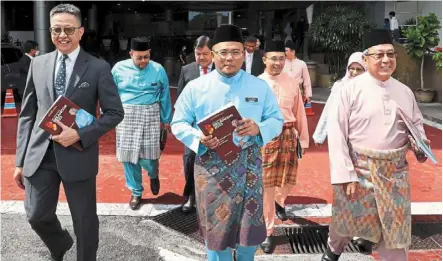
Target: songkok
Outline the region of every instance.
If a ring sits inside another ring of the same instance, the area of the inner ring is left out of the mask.
[[[371,47],[383,44],[393,44],[392,39],[390,33],[387,29],[376,29],[374,30],[369,32],[365,32],[364,37],[364,49],[367,49]]]
[[[148,39],[145,37],[135,37],[137,38],[132,38],[131,43],[131,50],[136,51],[146,51],[150,49],[150,47]]]
[[[224,25],[221,25],[216,29],[214,34],[213,45],[217,44],[221,42],[238,42],[243,43],[243,39],[241,30],[238,26],[226,24],[222,24]]]
[[[267,52],[285,52],[285,45],[283,41],[277,40],[278,41],[271,40],[267,40],[265,43],[264,51]]]
[[[291,49],[293,51],[297,49],[296,45],[292,41],[288,41],[285,43],[285,47]]]

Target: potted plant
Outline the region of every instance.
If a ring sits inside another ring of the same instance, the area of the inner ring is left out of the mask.
[[[435,47],[435,52],[432,58],[436,63],[436,68],[439,70],[443,69],[442,68],[442,48],[440,47],[436,48]]]
[[[432,101],[436,93],[435,90],[424,87],[423,73],[423,69],[424,65],[425,55],[433,53],[431,49],[438,45],[440,40],[438,31],[440,27],[440,21],[434,13],[431,13],[427,16],[419,16],[418,19],[417,26],[412,27],[408,27],[405,32],[406,40],[406,53],[413,58],[421,61],[420,70],[420,89],[415,89],[415,95],[418,102],[428,103]]]
[[[329,67],[329,74],[319,74],[319,84],[327,88],[334,75],[343,76],[346,70],[347,58],[356,50],[362,50],[363,35],[366,30],[374,27],[366,18],[363,11],[358,5],[343,4],[341,5],[335,5],[327,8],[321,13],[313,19],[311,26],[310,33],[313,44],[326,53],[325,59]]]

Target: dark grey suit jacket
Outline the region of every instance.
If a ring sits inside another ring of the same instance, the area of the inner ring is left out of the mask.
[[[186,65],[181,68],[181,72],[179,78],[177,89],[177,97],[178,97],[185,87],[190,81],[200,77],[200,72],[198,63],[194,62],[190,63],[191,64]],[[214,70],[215,66],[216,65],[212,64],[211,71]]]
[[[265,65],[262,58],[263,56],[262,52],[260,50],[256,50],[253,55],[253,59],[251,69],[251,75],[253,75],[257,77],[263,73],[265,69]],[[241,68],[246,71],[246,60],[245,60]]]
[[[79,151],[71,146],[66,148],[55,142],[54,147],[59,173],[64,181],[81,181],[95,176],[98,172],[98,139],[121,122],[124,116],[124,112],[117,88],[114,82],[109,65],[104,61],[91,56],[81,49],[74,66],[65,95],[69,99],[94,116],[96,112],[96,106],[98,101],[104,114],[92,124],[79,130],[78,131],[84,151]],[[16,160],[16,166],[23,167],[24,177],[31,177],[36,171],[42,161],[49,144],[49,134],[37,125],[55,100],[54,84],[53,86],[57,51],[35,57],[30,66],[20,114],[18,124]]]

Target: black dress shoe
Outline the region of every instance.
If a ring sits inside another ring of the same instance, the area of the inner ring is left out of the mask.
[[[274,248],[274,243],[272,239],[272,236],[268,236],[265,240],[265,241],[260,244],[260,248],[262,249],[264,253],[269,254],[273,252]]]
[[[150,179],[150,185],[151,191],[153,194],[154,195],[158,195],[160,188],[160,182],[158,177],[154,179]]]
[[[366,254],[371,254],[372,252],[373,245],[374,243],[370,241],[366,240],[362,238],[359,238],[353,241],[354,245],[358,248],[361,253]]]
[[[141,196],[136,196],[132,195],[130,200],[129,205],[132,210],[137,210],[140,206],[141,200]]]
[[[323,255],[321,261],[338,261],[340,256],[341,255],[337,255],[332,252],[329,247],[328,247],[326,251]]]
[[[189,196],[186,201],[182,206],[182,211],[185,213],[190,213],[193,209],[194,211],[195,205],[195,197],[193,196]]]
[[[288,218],[285,211],[285,208],[280,206],[278,203],[275,203],[275,208],[277,217],[281,220],[284,221],[286,221]]]
[[[65,255],[69,250],[72,247],[73,243],[74,243],[72,238],[69,233],[65,230],[64,242],[65,240],[66,242],[66,246],[61,252],[57,254],[52,254],[51,252],[51,261],[63,261],[63,259]]]

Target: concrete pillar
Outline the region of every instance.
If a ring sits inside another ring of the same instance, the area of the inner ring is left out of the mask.
[[[264,36],[264,40],[272,40],[273,36],[272,34],[272,30],[274,15],[274,11],[267,11],[265,17],[265,25]]]
[[[258,34],[258,16],[257,11],[255,5],[257,4],[254,2],[249,2],[248,11],[248,19],[249,27],[248,25],[249,33],[252,34]]]
[[[220,26],[222,23],[223,14],[221,13],[217,13],[216,15],[217,23],[217,27],[221,27]]]
[[[54,49],[51,39],[49,29],[50,25],[49,12],[53,6],[53,2],[43,1],[34,1],[33,9],[34,13],[34,39],[38,42],[39,46],[40,53],[42,54],[50,52]]]
[[[6,25],[6,20],[4,8],[4,3],[2,0],[1,5],[1,33],[4,34],[7,32]]]
[[[93,4],[91,9],[88,10],[88,20],[87,18],[88,23],[88,27],[87,27],[90,31],[94,31],[96,32],[98,31],[98,27],[97,10],[97,6],[94,4]]]

